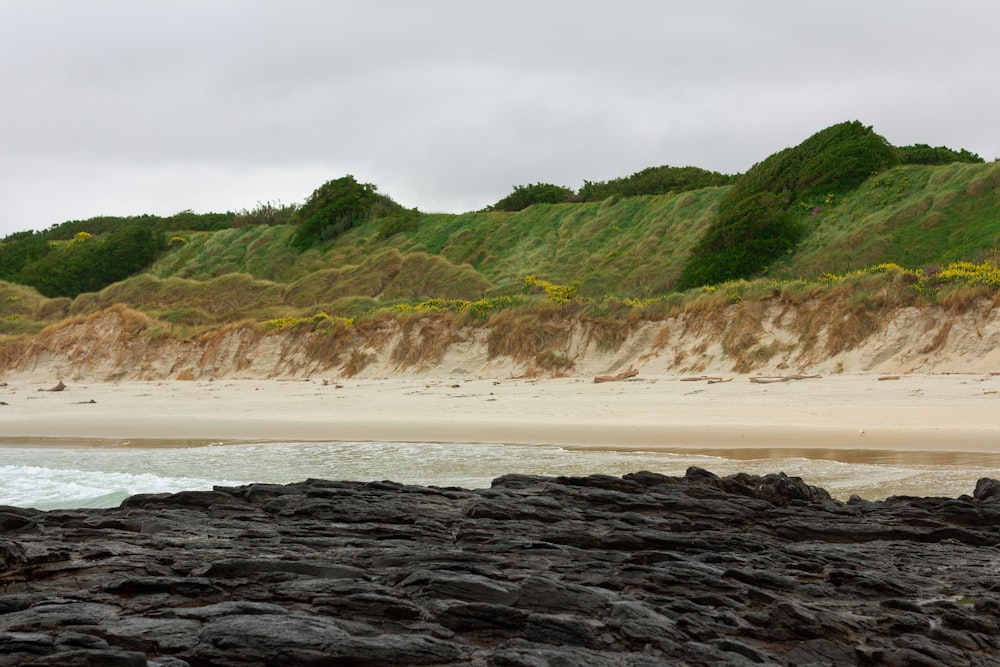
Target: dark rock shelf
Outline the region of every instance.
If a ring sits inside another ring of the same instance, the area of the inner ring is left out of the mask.
[[[644,472],[618,477],[552,478],[510,475],[496,479],[491,489],[471,490],[315,480],[290,485],[255,485],[167,495],[135,495],[116,509],[44,512],[0,506],[0,665],[200,666],[215,665],[487,665],[532,667],[548,665],[1000,665],[1000,482],[981,479],[972,497],[833,501],[826,492],[783,475],[719,477],[693,468],[681,479]]]

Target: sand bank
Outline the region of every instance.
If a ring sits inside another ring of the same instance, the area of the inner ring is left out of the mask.
[[[639,377],[628,381],[594,384],[591,378],[538,379],[481,378],[431,379],[408,378],[325,381],[230,380],[72,384],[60,392],[39,391],[56,383],[9,382],[0,392],[0,435],[8,439],[47,437],[157,439],[402,441],[549,444],[576,447],[658,450],[686,448],[853,449],[1000,453],[1000,377],[989,374],[951,375],[904,375],[892,381],[858,373],[765,384],[752,383],[747,376],[729,376],[727,382],[686,381],[681,377]]]

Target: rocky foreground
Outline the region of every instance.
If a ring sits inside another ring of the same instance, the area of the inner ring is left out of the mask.
[[[832,501],[826,492],[783,475],[719,477],[693,468],[681,479],[644,472],[617,477],[554,478],[508,475],[481,491],[315,480],[289,485],[255,485],[167,495],[135,495],[113,510],[41,511],[0,507],[0,665],[448,665],[471,664],[533,667],[547,665],[999,665],[1000,654],[1000,482],[981,479],[973,497]]]

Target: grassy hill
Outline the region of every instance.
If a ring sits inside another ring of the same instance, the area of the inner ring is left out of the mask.
[[[402,226],[396,217],[370,220],[352,229],[327,246],[298,254],[289,244],[295,230],[290,227],[254,227],[186,235],[187,244],[169,251],[148,272],[160,278],[177,277],[206,280],[237,271],[262,279],[291,283],[325,271],[339,271],[345,274],[380,272],[389,258],[423,256],[427,274],[406,293],[394,289],[386,298],[443,296],[469,298],[522,291],[524,277],[533,274],[556,283],[576,283],[580,294],[593,297],[616,294],[645,298],[671,290],[690,248],[713,214],[714,208],[724,188],[713,188],[675,195],[644,196],[593,203],[535,205],[518,212],[483,212],[454,215],[410,213]],[[458,267],[465,267],[466,276],[456,276]],[[378,296],[367,290],[358,294]]]
[[[794,252],[773,269],[772,275],[783,278],[816,277],[825,272],[843,273],[884,262],[892,262],[911,268],[935,269],[960,260],[976,262],[1000,259],[1000,162],[982,164],[953,164],[941,166],[899,166],[870,177],[854,190],[821,209],[811,220],[811,230]]]
[[[607,345],[619,344],[637,321],[776,298],[789,303],[820,302],[834,294],[848,319],[870,332],[863,310],[922,301],[957,303],[1000,289],[1000,162],[949,162],[959,154],[947,149],[895,150],[868,129],[854,123],[835,126],[795,148],[776,153],[739,177],[712,178],[726,185],[634,196],[612,194],[603,200],[535,204],[516,211],[489,210],[462,214],[438,214],[407,210],[379,194],[376,209],[339,219],[328,239],[314,229],[315,240],[303,244],[293,209],[270,211],[265,225],[249,214],[129,218],[128,225],[154,225],[167,248],[143,271],[96,291],[46,299],[29,286],[0,282],[0,342],[21,340],[67,318],[81,318],[119,304],[144,312],[154,324],[146,335],[189,337],[238,322],[273,331],[291,326],[312,329],[381,318],[448,313],[466,323],[488,323],[502,349],[523,335],[543,342],[527,348],[534,354],[556,349],[545,343],[566,336],[550,323],[562,316],[586,322]],[[114,268],[101,253],[109,247],[121,251],[128,239],[113,219],[101,218],[90,240],[86,221],[75,221],[23,244],[28,260],[0,252],[0,261],[34,261],[45,270],[59,270],[92,255]],[[773,257],[750,257],[753,268],[721,284],[679,289],[700,253],[711,251],[722,257],[756,252],[766,247]],[[777,243],[753,244],[776,231],[786,235]],[[780,224],[758,229],[754,212]],[[871,152],[870,161],[855,159],[855,145]],[[627,181],[632,188],[640,178],[597,184],[606,189]],[[16,248],[20,237],[0,243],[0,251]],[[851,133],[853,145],[831,139]],[[917,159],[943,164],[911,164]]]
[[[672,292],[690,251],[712,220],[726,186],[673,195],[643,196],[592,203],[536,205],[515,213],[413,214],[402,231],[386,234],[396,219],[375,219],[354,228],[326,247],[299,254],[289,246],[294,227],[254,227],[188,234],[188,244],[171,250],[148,271],[159,278],[179,277],[203,281],[231,273],[245,273],[259,279],[292,284],[319,272],[339,271],[342,276],[383,271],[389,256],[434,255],[435,265],[409,293],[393,290],[386,298],[436,297],[469,298],[522,291],[524,276],[534,275],[558,284],[573,284],[582,297],[616,296],[645,298]],[[795,249],[769,268],[767,275],[784,280],[815,279],[826,273],[842,274],[889,261],[911,269],[934,269],[959,260],[978,262],[996,258],[1000,244],[1000,162],[935,166],[899,166],[867,178],[856,190],[821,203],[804,202],[798,213],[808,230]],[[459,280],[446,266],[474,269]],[[381,296],[369,288],[357,294]]]

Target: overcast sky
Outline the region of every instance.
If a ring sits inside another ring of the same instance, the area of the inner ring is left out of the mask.
[[[736,172],[839,121],[860,120],[897,145],[923,143],[969,149],[992,161],[1000,154],[1000,3],[995,0],[614,0],[351,0],[0,0],[0,235],[98,215],[160,214],[251,209],[259,202],[301,203],[324,181],[351,174],[408,207],[452,213],[478,209],[507,195],[515,184],[549,182],[573,188],[663,164]]]

